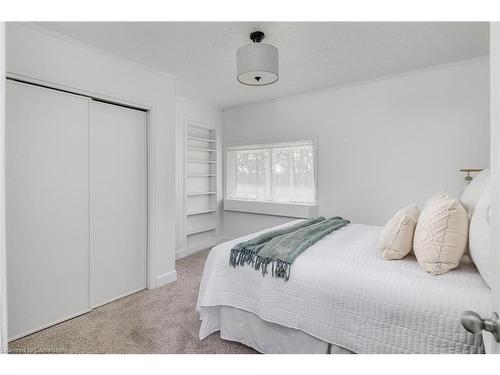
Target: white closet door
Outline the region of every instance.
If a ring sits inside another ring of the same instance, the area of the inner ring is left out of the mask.
[[[20,83],[9,81],[7,85],[6,106],[6,226],[8,309],[8,333],[10,339],[19,337],[87,311],[89,307],[89,180],[88,128],[90,100],[82,97]]]
[[[92,104],[90,134],[91,174],[90,236],[91,240],[91,307],[97,306],[145,288],[146,284],[146,258],[147,190],[146,176],[147,170],[146,147],[146,112],[93,101]]]

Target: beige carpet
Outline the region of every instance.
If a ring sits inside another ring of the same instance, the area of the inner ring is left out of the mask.
[[[142,291],[96,309],[88,313],[10,343],[9,350],[14,353],[225,353],[255,353],[254,350],[241,344],[222,340],[217,332],[202,341],[198,340],[199,318],[195,310],[198,291],[204,264],[208,251],[203,251],[178,261],[176,266],[178,279],[176,282],[151,291]]]

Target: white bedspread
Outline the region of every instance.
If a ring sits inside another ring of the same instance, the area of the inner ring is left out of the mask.
[[[234,268],[229,265],[229,252],[234,244],[252,238],[255,234],[221,244],[212,249],[206,262],[198,299],[197,309],[200,313],[204,307],[226,305],[249,311],[266,321],[301,330],[324,341],[338,345],[357,353],[479,353],[483,351],[482,336],[467,333],[461,326],[459,316],[465,310],[474,310],[486,317],[490,312],[490,291],[472,264],[463,262],[458,268],[440,276],[433,276],[423,271],[412,256],[396,261],[384,261],[378,253],[377,244],[382,227],[350,224],[321,240],[301,254],[292,265],[290,280],[286,282],[260,273],[247,266]],[[200,340],[208,333],[200,331]]]

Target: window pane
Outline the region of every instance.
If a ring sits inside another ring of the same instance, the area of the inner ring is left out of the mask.
[[[313,144],[277,144],[279,145],[259,146],[241,146],[241,149],[234,149],[227,152],[227,198],[246,199],[260,201],[266,201],[298,203],[315,203],[314,158]]]
[[[293,152],[293,202],[314,202],[315,198],[314,173],[313,154],[312,147],[304,147],[300,148],[296,148]]]
[[[267,190],[266,177],[268,173],[268,166],[269,152],[266,150],[261,150],[253,151],[236,151],[236,171],[235,175],[236,183],[235,182],[236,189],[235,193],[236,197],[245,199],[264,200],[267,198],[266,193]]]
[[[279,149],[281,148],[272,150],[272,186],[271,186],[273,201],[280,202],[288,202],[292,201],[292,190],[290,174],[291,170],[291,154],[289,149]]]

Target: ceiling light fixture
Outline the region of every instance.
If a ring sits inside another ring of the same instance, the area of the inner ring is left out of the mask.
[[[269,44],[261,43],[265,35],[262,31],[255,31],[250,34],[251,43],[240,47],[237,51],[237,80],[243,84],[253,86],[262,86],[271,84],[275,82],[279,79],[279,53],[277,48]]]

